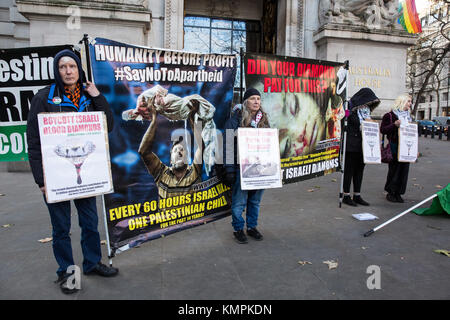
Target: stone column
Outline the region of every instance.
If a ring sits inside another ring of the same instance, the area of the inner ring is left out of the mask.
[[[278,2],[278,8],[277,53],[278,55],[282,55],[298,57],[302,57],[304,52],[303,48],[304,30],[304,0],[282,0]]]
[[[184,7],[184,0],[165,0],[165,11],[164,34],[164,47],[168,49],[174,49],[179,50],[183,49],[183,38],[184,34],[183,29],[184,17],[183,13]]]

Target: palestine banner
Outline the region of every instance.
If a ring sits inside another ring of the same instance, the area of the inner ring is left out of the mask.
[[[109,137],[111,158],[111,167],[115,192],[104,196],[109,239],[113,254],[162,236],[222,218],[230,214],[231,191],[219,178],[221,159],[222,131],[231,106],[236,69],[236,55],[201,54],[133,46],[98,37],[89,46],[93,76],[96,86],[105,95],[113,112],[115,125]]]
[[[262,108],[268,115],[271,128],[279,128],[280,153],[283,182],[285,184],[313,178],[334,172],[340,168],[339,154],[341,135],[341,121],[345,114],[343,104],[345,99],[346,71],[341,63],[280,56],[253,54],[246,54],[244,61],[245,65],[245,76],[246,88],[257,88],[261,94]]]
[[[67,45],[65,46],[38,47],[11,49],[0,49],[0,150],[0,161],[28,161],[28,154],[26,142],[26,126],[31,100],[38,90],[51,83],[54,79],[53,60],[54,55],[64,49],[71,49],[72,46]]]

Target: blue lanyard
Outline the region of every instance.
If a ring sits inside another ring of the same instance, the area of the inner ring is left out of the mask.
[[[48,97],[48,103],[56,106],[56,105],[75,108],[74,109],[78,112],[83,112],[91,102],[89,98],[88,100],[84,95],[81,96],[79,104],[79,107],[76,107],[68,97],[64,95],[62,97],[58,97],[62,100],[57,100],[53,98],[59,98],[54,96],[55,92],[56,84],[52,84],[50,88],[49,94]]]

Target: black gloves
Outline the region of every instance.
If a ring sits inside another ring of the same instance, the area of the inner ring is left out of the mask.
[[[234,184],[236,179],[236,175],[234,171],[229,171],[231,172],[227,172],[224,177],[224,181],[227,186],[232,187]]]

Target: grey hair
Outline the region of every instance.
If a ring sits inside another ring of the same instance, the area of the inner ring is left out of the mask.
[[[248,99],[247,99],[243,101],[242,106],[242,115],[241,126],[246,127],[250,124],[252,120],[252,116],[247,107],[248,103]],[[261,105],[259,110],[262,112],[264,112]]]

